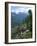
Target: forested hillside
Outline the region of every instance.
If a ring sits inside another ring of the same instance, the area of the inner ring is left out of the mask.
[[[20,12],[19,14],[11,13],[11,39],[22,39],[27,38],[25,39],[30,38],[32,38],[32,12],[29,8],[27,15],[26,13],[22,13]]]

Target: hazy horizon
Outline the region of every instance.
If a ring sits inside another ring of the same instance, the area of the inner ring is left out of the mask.
[[[29,11],[30,7],[24,7],[16,6],[12,6],[11,8],[11,12],[18,14],[21,12],[22,13],[28,13],[28,9]]]

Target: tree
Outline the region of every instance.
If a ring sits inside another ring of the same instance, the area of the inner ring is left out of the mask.
[[[29,24],[29,30],[32,31],[32,11],[30,10],[28,11],[29,15],[29,22],[28,20]]]

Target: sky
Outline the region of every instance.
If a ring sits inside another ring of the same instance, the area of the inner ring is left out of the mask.
[[[16,6],[12,6],[11,8],[11,12],[13,12],[17,14],[19,14],[19,12],[23,13],[27,13],[29,9],[28,7],[22,7]]]

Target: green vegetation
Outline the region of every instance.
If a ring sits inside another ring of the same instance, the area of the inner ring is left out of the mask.
[[[11,28],[11,39],[25,39],[32,38],[32,11],[30,10],[29,9],[27,17],[21,22],[21,24],[16,25],[18,26],[12,27]],[[26,33],[26,30],[30,30],[28,31]]]

